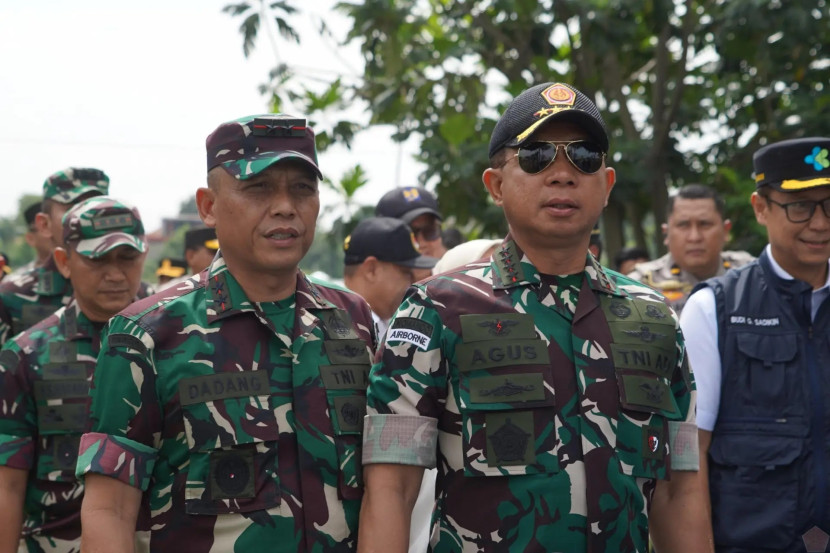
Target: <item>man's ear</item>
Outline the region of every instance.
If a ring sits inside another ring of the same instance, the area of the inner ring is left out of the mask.
[[[196,192],[196,201],[197,207],[200,217],[207,227],[215,228],[216,221],[214,212],[216,197],[216,192],[212,189],[208,187],[199,187]]]
[[[763,197],[756,192],[753,192],[750,199],[751,205],[752,205],[757,222],[763,226],[767,226],[767,220],[768,204]]]
[[[70,277],[70,269],[68,264],[69,252],[62,247],[54,248],[53,255],[57,268],[60,273],[64,278],[69,279]]]
[[[361,270],[368,281],[373,283],[377,281],[380,276],[380,264],[378,259],[373,256],[369,256],[360,264],[362,265]]]
[[[36,213],[34,223],[36,232],[40,235],[51,240],[53,233],[51,227],[51,220],[49,216],[45,213]]]
[[[482,175],[482,180],[492,199],[497,206],[502,206],[502,195],[503,173],[503,169],[487,168]]]

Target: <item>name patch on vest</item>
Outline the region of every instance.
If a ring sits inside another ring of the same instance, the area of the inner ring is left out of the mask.
[[[546,364],[550,363],[547,346],[543,340],[500,340],[487,343],[482,342],[462,343],[456,347],[456,359],[460,372],[506,366]]]
[[[86,379],[64,379],[60,380],[48,380],[36,381],[34,384],[34,390],[35,398],[42,403],[49,400],[75,398],[86,398],[89,394],[90,385]]]
[[[775,327],[780,326],[780,321],[779,317],[761,318],[734,315],[730,317],[730,324],[760,327]]]
[[[365,390],[368,386],[369,365],[357,365],[328,365],[320,367],[320,372],[325,388],[335,390],[354,389]]]
[[[433,325],[417,318],[407,317],[401,317],[394,320],[390,328],[387,333],[386,341],[403,341],[414,345],[424,351],[428,349],[431,335],[433,331]]]
[[[220,373],[189,378],[180,380],[178,385],[181,405],[188,405],[224,399],[262,395],[269,395],[270,391],[269,379],[267,373],[261,370],[234,373]]]
[[[664,377],[668,377],[672,374],[676,364],[675,352],[661,348],[611,343],[611,349],[615,367],[625,369],[645,370]]]

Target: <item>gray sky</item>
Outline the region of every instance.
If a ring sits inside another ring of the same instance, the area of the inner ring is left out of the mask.
[[[220,123],[242,116],[267,111],[267,100],[257,91],[278,59],[299,68],[307,79],[339,73],[355,74],[363,67],[356,49],[346,50],[315,36],[316,21],[323,17],[337,31],[345,35],[346,21],[329,10],[334,0],[315,0],[296,21],[304,40],[300,48],[280,40],[275,50],[263,36],[251,58],[243,58],[238,20],[220,11],[230,0],[143,0],[139,3],[104,0],[0,1],[0,162],[5,178],[0,187],[0,216],[14,215],[22,193],[40,194],[45,177],[68,166],[88,166],[102,168],[111,178],[111,195],[138,206],[150,231],[159,227],[162,217],[177,215],[179,204],[203,184],[205,172],[204,138]],[[412,184],[422,168],[411,159],[418,145],[413,141],[401,147],[391,141],[388,130],[378,129],[364,135],[350,152],[338,148],[320,155],[323,173],[337,181],[346,169],[359,162],[369,174],[370,184],[357,195],[358,203],[372,205],[390,186]],[[323,193],[324,207],[337,204],[334,195]]]

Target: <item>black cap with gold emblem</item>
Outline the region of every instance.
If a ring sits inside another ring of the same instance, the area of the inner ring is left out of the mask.
[[[489,157],[505,147],[516,147],[529,140],[544,123],[551,121],[570,121],[583,127],[590,137],[607,152],[609,148],[608,133],[599,111],[593,101],[571,85],[560,83],[543,83],[527,89],[514,99],[501,116],[492,133],[489,148]]]

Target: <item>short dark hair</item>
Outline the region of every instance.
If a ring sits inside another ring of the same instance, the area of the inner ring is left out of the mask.
[[[689,199],[712,199],[719,214],[724,221],[726,219],[725,212],[725,203],[722,197],[711,187],[701,184],[689,184],[678,189],[676,193],[669,196],[667,205],[666,218],[668,219],[673,212],[674,205],[676,198]]]
[[[627,247],[620,250],[614,257],[614,262],[615,270],[619,270],[624,262],[627,261],[642,258],[649,259],[650,257],[648,252],[644,248],[633,246],[635,247]]]

